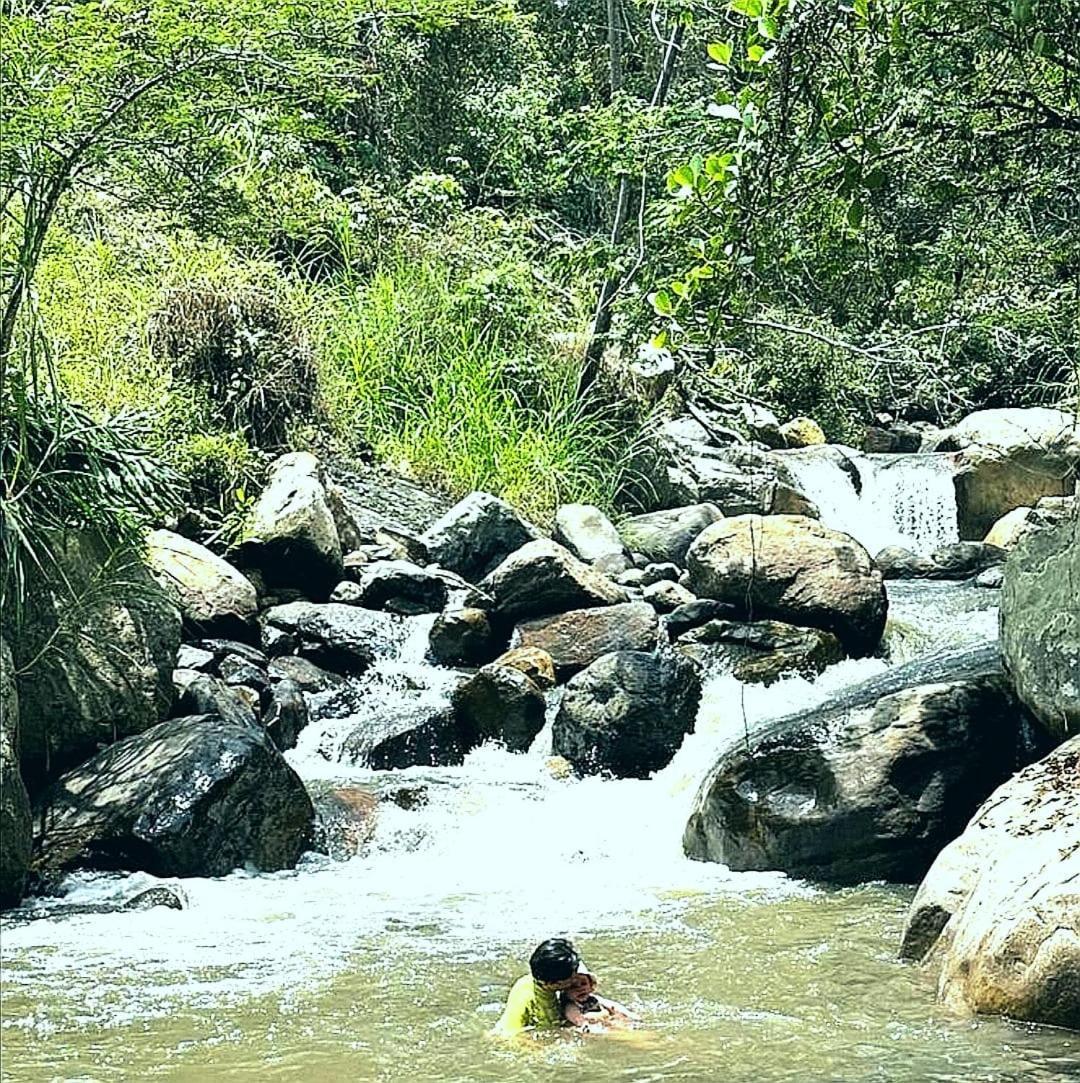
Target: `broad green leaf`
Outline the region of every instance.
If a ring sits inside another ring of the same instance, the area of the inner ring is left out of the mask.
[[[657,315],[668,317],[672,315],[674,311],[674,305],[670,294],[666,290],[661,290],[650,295],[649,299],[652,306]]]
[[[859,200],[854,200],[849,206],[846,217],[848,223],[853,229],[857,229],[862,225],[865,215],[865,205]]]
[[[707,50],[709,57],[716,63],[722,66],[729,66],[732,54],[732,47],[730,43],[724,42],[716,42],[708,45]]]
[[[760,63],[765,54],[765,48],[759,44],[754,43],[747,47],[747,56],[750,61],[754,63]]]

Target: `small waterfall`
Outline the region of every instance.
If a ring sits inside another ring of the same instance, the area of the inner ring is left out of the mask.
[[[873,555],[886,546],[897,545],[925,555],[944,544],[958,540],[953,458],[946,454],[867,455],[845,447],[833,445],[777,453],[804,494],[818,506],[823,524],[853,535]]]

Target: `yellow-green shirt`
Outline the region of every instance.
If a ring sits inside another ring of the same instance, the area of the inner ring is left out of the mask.
[[[558,1028],[563,1023],[556,992],[544,989],[529,975],[525,975],[516,982],[510,991],[505,1008],[495,1029],[500,1035],[512,1035],[528,1028]]]

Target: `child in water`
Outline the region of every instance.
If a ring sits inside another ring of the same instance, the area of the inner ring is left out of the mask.
[[[625,1006],[596,994],[597,979],[582,963],[567,988],[559,993],[559,1000],[562,1017],[568,1024],[587,1032],[612,1027],[630,1026],[640,1021],[640,1017]]]

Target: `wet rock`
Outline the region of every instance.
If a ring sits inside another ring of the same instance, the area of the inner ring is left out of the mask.
[[[188,644],[181,644],[177,656],[176,669],[191,670],[208,673],[216,668],[216,659],[213,653]]]
[[[1007,555],[1006,551],[995,546],[980,542],[968,542],[948,543],[934,550],[930,558],[936,569],[934,578],[966,578],[995,565],[1003,563]]]
[[[813,678],[844,657],[840,644],[835,635],[813,628],[802,628],[776,621],[740,622],[725,620],[714,620],[689,631],[678,640],[678,650],[711,672],[729,672],[742,682],[770,685],[782,677],[795,674]]]
[[[569,681],[553,725],[552,751],[568,760],[579,774],[609,773],[617,777],[645,778],[668,764],[687,734],[693,731],[702,689],[694,665],[678,655],[623,651],[602,656]]]
[[[888,453],[895,454],[920,452],[923,440],[923,434],[921,430],[907,423],[898,421],[889,423],[885,426],[866,426],[863,431],[862,448],[867,453]]]
[[[522,623],[515,628],[514,640],[523,647],[539,648],[549,655],[560,675],[569,675],[588,665],[602,655],[617,651],[652,651],[657,645],[658,621],[655,609],[645,602],[629,602],[601,608],[579,609]]]
[[[429,634],[430,655],[437,664],[452,666],[457,665],[475,666],[484,664],[492,660],[499,651],[499,639],[493,631],[488,615],[484,610],[472,607],[458,609],[448,609],[437,617]]]
[[[286,678],[275,683],[270,692],[270,701],[263,717],[263,726],[279,750],[286,751],[295,747],[299,735],[308,723],[308,713],[306,703],[300,688],[294,681]]]
[[[229,563],[198,543],[168,530],[154,530],[147,537],[146,563],[158,583],[174,597],[180,609],[186,631],[193,634],[225,634],[248,638],[253,634],[258,602],[255,586]]]
[[[505,502],[487,493],[474,492],[464,498],[431,526],[422,537],[433,561],[473,582],[481,579],[512,553],[540,536],[535,528],[524,520]]]
[[[933,578],[937,566],[930,558],[916,553],[902,546],[892,545],[884,548],[875,555],[874,561],[885,580],[900,580]]]
[[[233,724],[255,726],[258,720],[256,712],[236,688],[229,686],[219,678],[194,671],[177,670],[174,674],[177,696],[174,710],[177,715],[216,715]]]
[[[341,761],[378,770],[399,769],[415,766],[450,766],[460,764],[466,753],[479,743],[471,729],[462,723],[449,706],[427,702],[406,702],[397,707],[381,709],[365,715],[342,745],[340,756]]]
[[[739,417],[751,439],[759,442],[771,449],[783,448],[788,445],[781,431],[780,422],[773,412],[764,407],[749,403],[742,403],[739,407]]]
[[[657,612],[662,614],[671,613],[683,606],[693,603],[696,599],[694,594],[685,587],[675,582],[663,580],[646,586],[643,592],[643,600],[652,606]]]
[[[377,538],[379,534],[416,536],[447,511],[450,501],[442,494],[434,491],[385,467],[375,467],[359,471],[348,471],[335,467],[334,497],[340,508],[340,514],[349,521],[350,548],[355,548],[354,541],[368,542]]]
[[[991,655],[981,674],[945,683],[923,684],[888,693],[863,704],[851,697],[772,723],[736,743],[722,754],[701,787],[684,835],[684,850],[693,859],[722,862],[734,870],[781,870],[793,876],[842,883],[881,879],[909,882],[920,878],[943,846],[959,832],[975,807],[1013,770],[1023,750],[1023,712]]]
[[[645,587],[664,581],[678,582],[681,572],[680,567],[672,562],[662,562],[658,563],[650,563],[643,569],[641,585]]]
[[[598,566],[606,575],[617,575],[630,567],[630,557],[614,525],[599,509],[591,505],[571,504],[561,506],[556,513],[554,538],[582,561]]]
[[[1018,508],[1006,514],[994,524],[984,540],[988,544],[1010,551],[1028,534],[1055,526],[1072,518],[1076,513],[1076,497],[1042,497],[1034,508]]]
[[[644,571],[640,568],[634,567],[622,572],[615,577],[615,581],[618,585],[630,588],[641,588],[644,578]]]
[[[62,567],[75,595],[81,599],[76,623],[71,622],[70,601],[42,589],[30,591],[29,607],[18,642],[8,642],[15,662],[20,710],[19,742],[22,776],[32,798],[50,780],[116,739],[145,730],[167,716],[172,700],[172,674],[179,646],[181,621],[176,605],[143,568],[136,555],[113,552],[94,535],[70,533],[63,541]]]
[[[399,617],[358,607],[333,603],[297,602],[271,608],[262,614],[261,620],[264,627],[273,627],[285,632],[291,637],[294,651],[323,668],[346,675],[358,675],[368,668],[376,655],[386,649],[386,645],[394,640],[399,628]]]
[[[558,543],[545,539],[531,542],[511,554],[479,585],[493,598],[498,616],[509,621],[579,608],[612,605],[627,600],[625,590],[575,557]]]
[[[346,861],[356,856],[372,838],[377,824],[378,797],[371,791],[361,787],[317,782],[310,785],[309,790],[315,812],[315,824],[312,848],[338,861]]]
[[[881,638],[888,609],[882,577],[865,550],[854,538],[802,516],[741,516],[714,524],[700,535],[686,555],[693,593],[745,608],[745,615],[754,619],[769,618],[817,628],[836,634],[847,652],[856,658],[873,652]]]
[[[336,585],[329,595],[328,602],[352,605],[361,605],[363,593],[358,582],[346,579]]]
[[[495,660],[495,665],[508,666],[519,670],[532,680],[540,690],[547,690],[554,687],[556,683],[554,664],[550,654],[540,648],[523,646],[509,650]]]
[[[322,669],[307,659],[288,655],[277,658],[269,665],[268,674],[272,681],[287,679],[291,680],[305,693],[317,693],[338,687],[346,678]]]
[[[827,443],[825,435],[819,424],[814,419],[807,417],[797,417],[780,426],[780,431],[788,448],[804,448],[819,445],[823,445]]]
[[[924,879],[908,913],[901,950],[904,958],[921,959],[933,951],[940,964],[939,996],[955,1008],[1080,1030],[1080,737],[1074,737],[1003,784],[985,802],[960,836],[943,850]]]
[[[688,631],[715,619],[736,619],[739,611],[736,607],[710,599],[697,599],[684,603],[667,615],[662,622],[671,640],[676,640]]]
[[[690,545],[705,528],[723,518],[723,514],[715,504],[701,504],[668,510],[652,512],[628,518],[620,524],[619,532],[628,548],[645,556],[649,562],[683,564]]]
[[[384,610],[402,615],[415,615],[440,611],[447,602],[448,592],[445,582],[436,574],[408,562],[399,560],[374,562],[363,569],[358,580],[358,604],[368,608]]]
[[[1015,685],[1018,696],[1051,734],[1060,740],[1080,732],[1080,543],[1080,518],[1026,536],[1010,554],[1005,570],[1000,615],[1002,649],[1006,669]]]
[[[974,585],[981,588],[992,589],[999,589],[1003,586],[1004,576],[1004,571],[1003,567],[999,565],[987,569],[977,575],[974,581]]]
[[[141,912],[160,907],[177,910],[182,910],[186,908],[186,899],[179,888],[157,886],[139,892],[120,905],[119,910],[126,912]]]
[[[234,686],[244,685],[261,694],[269,690],[270,680],[265,666],[257,666],[247,659],[234,655],[227,655],[218,666],[218,674],[227,685]],[[188,712],[192,713],[205,713],[203,712]]]
[[[526,752],[544,725],[546,705],[542,690],[525,672],[514,666],[493,664],[485,666],[456,690],[453,696],[454,713],[463,733],[467,734],[471,748],[488,740],[501,740],[511,752]]]
[[[63,777],[44,794],[35,810],[37,866],[44,869],[86,868],[144,870],[158,876],[220,876],[246,865],[269,871],[293,866],[307,843],[312,825],[312,806],[301,781],[259,727],[230,723],[210,715],[168,720],[108,748]]]
[[[6,642],[0,637],[0,910],[17,905],[22,895],[30,858],[32,834],[29,799],[20,772],[18,756],[19,712],[13,661]]]
[[[295,452],[281,457],[271,465],[267,482],[246,524],[238,558],[242,566],[257,568],[269,587],[285,586],[299,588],[311,598],[325,598],[343,575],[342,547],[327,488],[327,479],[319,461],[311,453]]]
[[[265,669],[268,662],[267,654],[250,644],[231,639],[211,638],[199,640],[196,645],[197,649],[212,653],[215,660],[215,668],[227,656],[233,656],[245,660],[256,667]],[[191,668],[201,668],[197,666]]]
[[[1041,497],[1066,496],[1074,490],[1080,453],[1080,438],[1073,415],[1061,411],[1042,408],[984,410],[970,415],[951,429],[943,432],[934,445],[934,450],[959,452],[955,481],[960,538],[974,540],[983,538],[998,519],[1015,508],[1035,506]]]

